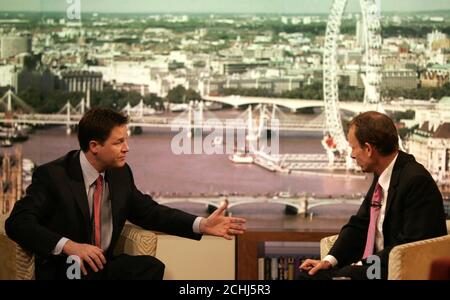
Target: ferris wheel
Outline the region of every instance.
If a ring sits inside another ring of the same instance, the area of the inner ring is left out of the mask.
[[[340,153],[349,156],[348,145],[344,132],[341,119],[339,107],[338,74],[340,69],[337,61],[338,51],[338,42],[343,13],[347,4],[348,0],[334,0],[332,6],[327,25],[326,32],[323,59],[323,81],[325,108],[326,127],[329,134],[333,137],[336,150]],[[380,33],[381,29],[379,16],[380,12],[379,4],[381,0],[360,0],[364,38],[364,64],[362,67],[362,79],[365,88],[364,103],[376,104],[380,104],[381,68],[381,45],[382,45]]]

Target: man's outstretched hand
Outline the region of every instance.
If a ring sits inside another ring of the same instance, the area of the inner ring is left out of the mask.
[[[225,200],[223,204],[217,209],[207,218],[202,219],[200,223],[200,232],[203,234],[216,236],[231,240],[233,235],[239,235],[244,233],[245,231],[244,225],[246,221],[244,218],[230,217],[225,217],[224,213],[228,206],[228,200]]]

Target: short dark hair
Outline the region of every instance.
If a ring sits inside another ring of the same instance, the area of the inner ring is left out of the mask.
[[[90,110],[83,116],[78,125],[78,138],[81,150],[84,152],[88,152],[90,141],[94,140],[103,143],[106,141],[114,127],[119,126],[125,125],[129,122],[129,118],[121,113],[115,111],[110,109],[104,108],[94,108]]]
[[[350,124],[350,128],[354,126],[355,135],[361,147],[368,143],[374,146],[381,155],[386,156],[398,150],[398,135],[397,130],[392,120],[387,115],[374,111],[369,111],[360,114],[353,119]]]

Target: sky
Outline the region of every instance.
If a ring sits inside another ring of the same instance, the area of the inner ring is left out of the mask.
[[[298,13],[303,14],[324,13],[328,13],[331,6],[332,0],[0,0],[0,11],[64,11],[76,1],[80,1],[81,12],[122,12],[126,13],[141,12],[145,13],[160,12],[212,13]],[[402,12],[434,10],[450,10],[450,0],[377,0],[381,2],[381,11],[398,11]],[[347,11],[359,11],[359,0],[348,0]]]

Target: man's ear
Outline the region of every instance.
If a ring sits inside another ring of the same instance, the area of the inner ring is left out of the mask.
[[[364,145],[364,152],[365,150],[369,158],[370,157],[374,154],[374,149],[373,145],[370,144],[366,142]]]
[[[99,149],[99,148],[101,145],[98,141],[92,140],[89,143],[89,151],[91,151],[94,155],[98,153]]]

